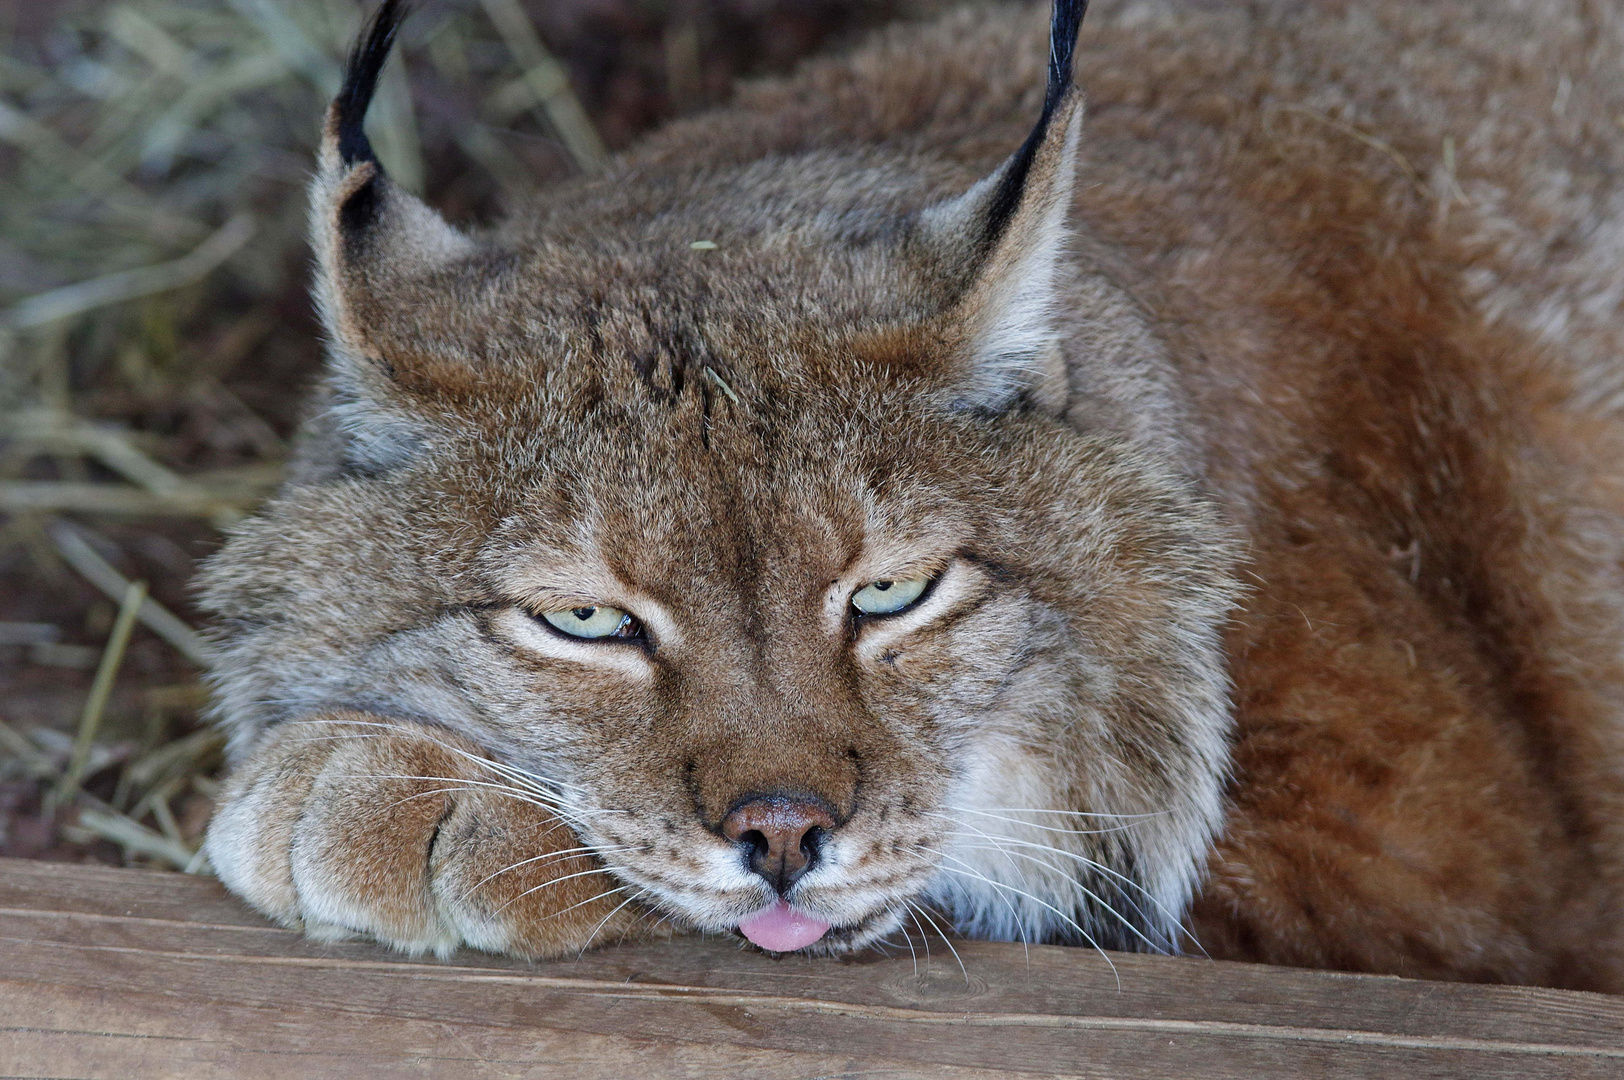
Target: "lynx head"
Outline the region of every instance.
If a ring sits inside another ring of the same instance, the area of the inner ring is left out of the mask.
[[[327,122],[312,210],[319,298],[332,352],[323,410],[310,422],[302,464],[281,496],[237,533],[208,571],[208,602],[222,614],[219,709],[242,745],[267,724],[344,706],[463,731],[555,792],[581,837],[646,903],[691,928],[746,931],[769,947],[851,948],[890,934],[920,901],[982,935],[1169,947],[1219,816],[1228,716],[1218,629],[1233,598],[1226,536],[1184,470],[1126,439],[1067,423],[1068,213],[1082,111],[1070,78],[1081,2],[1057,4],[1043,117],[1024,145],[987,178],[953,195],[954,167],[873,147],[821,148],[734,164],[622,161],[609,176],[562,187],[500,229],[474,236],[454,228],[384,175],[360,126],[400,13],[388,0],[357,53]],[[783,899],[801,914],[802,937],[759,927]]]

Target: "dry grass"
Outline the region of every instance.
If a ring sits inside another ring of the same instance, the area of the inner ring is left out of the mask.
[[[207,697],[187,580],[227,527],[273,488],[319,354],[304,291],[303,191],[319,116],[339,82],[341,58],[364,13],[357,0],[32,0],[0,7],[0,854],[156,864],[194,871],[220,764],[220,739],[199,721]],[[481,218],[550,177],[601,167],[607,150],[668,115],[716,100],[738,74],[787,65],[831,36],[891,16],[898,4],[843,0],[423,0],[385,80],[368,129],[389,172],[456,218]]]

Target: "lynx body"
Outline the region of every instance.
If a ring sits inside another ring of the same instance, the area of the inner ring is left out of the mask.
[[[979,936],[1156,949],[1302,965],[1624,990],[1624,521],[1621,510],[1624,87],[1616,81],[1624,16],[1581,3],[1216,5],[1146,0],[1097,6],[1076,60],[1088,107],[1069,83],[1078,5],[968,9],[740,92],[734,105],[672,126],[620,157],[607,176],[558,186],[487,233],[456,230],[385,177],[359,128],[398,13],[387,4],[329,117],[311,218],[332,365],[288,486],[211,561],[204,596],[219,618],[215,680],[235,763],[207,844],[221,878],[262,911],[317,935],[367,934],[410,951],[476,947],[538,957],[677,928],[743,932],[768,947],[840,952],[938,921]]]

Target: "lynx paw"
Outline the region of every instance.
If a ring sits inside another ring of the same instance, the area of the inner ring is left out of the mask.
[[[209,858],[223,882],[257,909],[282,923],[327,940],[366,935],[406,952],[448,954],[460,945],[528,957],[556,956],[606,942],[647,935],[645,914],[581,846],[572,828],[522,789],[507,785],[474,746],[451,734],[362,714],[348,713],[274,727],[229,777],[206,841]]]

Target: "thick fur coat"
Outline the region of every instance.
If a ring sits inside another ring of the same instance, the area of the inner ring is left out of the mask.
[[[1624,14],[1579,1],[1374,4],[1125,0],[1092,9],[1075,58],[1080,95],[1046,76],[1048,12],[1023,6],[973,8],[887,34],[646,139],[600,177],[558,186],[490,232],[460,232],[386,179],[358,130],[370,89],[353,79],[331,114],[312,206],[332,365],[290,484],[209,566],[205,598],[220,617],[215,678],[236,764],[208,843],[221,878],[264,912],[320,935],[367,933],[407,949],[481,948],[544,956],[671,928],[728,931],[780,898],[830,927],[814,949],[839,952],[943,919],[972,934],[1173,950],[1307,966],[1624,991],[1624,489],[1620,486],[1624,272]],[[787,889],[752,871],[725,822],[749,800],[792,797],[820,807],[807,873]],[[866,584],[926,581],[914,605],[877,618],[852,605]],[[623,640],[572,638],[549,615],[627,611]],[[356,66],[381,63],[388,35],[373,35]]]

